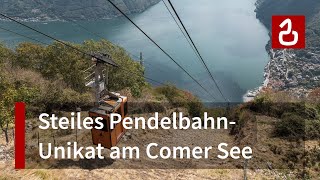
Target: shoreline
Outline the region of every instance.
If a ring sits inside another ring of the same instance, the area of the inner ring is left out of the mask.
[[[68,20],[66,20],[61,17],[59,17],[55,14],[52,15],[55,17],[51,17],[47,16],[41,18],[39,17],[32,17],[28,18],[28,17],[23,18],[19,17],[15,17],[10,15],[9,16],[19,21],[24,22],[36,22],[40,23],[57,22],[68,22]],[[65,19],[72,19],[72,21],[91,21],[104,20],[108,20],[120,17],[123,15],[119,13],[119,14],[108,15],[103,17],[91,18],[86,19],[86,18],[71,18],[69,17]],[[158,2],[154,3],[153,3],[147,7],[145,7],[142,9],[136,9],[131,11],[126,15],[132,15],[139,14],[144,12],[153,6],[159,3],[162,0],[158,0]],[[5,19],[7,18],[1,18],[0,16],[0,21],[9,22],[10,20]]]
[[[64,19],[54,18],[43,19],[39,18],[23,18],[15,17],[14,16],[15,20],[22,22],[27,22],[42,23],[59,22],[68,22],[68,21]],[[76,20],[72,20],[75,21],[95,21],[99,19],[74,19]],[[113,17],[108,17],[110,18],[104,17],[106,18],[102,18],[99,20],[108,20],[119,17],[121,16],[115,16]],[[10,22],[12,21],[7,19],[1,18],[0,18],[0,22]]]
[[[263,90],[263,89],[267,88],[270,81],[270,67],[269,69],[271,62],[271,58],[266,66],[265,65],[264,72],[264,80],[262,84],[262,85],[257,87],[252,90],[248,90],[243,96],[243,102],[249,102],[253,100],[254,100],[255,97],[260,94]]]
[[[269,45],[271,41],[271,37],[269,35],[270,39],[267,44],[266,43],[265,49],[268,54],[269,58],[268,63],[265,65],[263,74],[264,78],[262,85],[259,86],[253,89],[248,90],[243,96],[243,102],[249,102],[253,100],[254,100],[254,98],[260,94],[263,90],[264,89],[268,87],[270,81],[271,71],[270,69],[271,61],[275,59],[275,51],[274,53],[273,49],[269,48]]]
[[[243,101],[245,102],[249,102],[253,100],[254,100],[255,97],[260,94],[263,90],[264,89],[268,87],[270,80],[270,74],[271,76],[270,68],[269,68],[271,63],[270,61],[272,60],[269,60],[268,64],[265,66],[264,71],[264,80],[261,86],[259,86],[252,90],[248,90],[243,96]]]

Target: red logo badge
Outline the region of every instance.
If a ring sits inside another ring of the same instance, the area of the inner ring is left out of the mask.
[[[305,16],[272,16],[272,47],[273,49],[280,48],[288,48],[301,49],[305,48]]]

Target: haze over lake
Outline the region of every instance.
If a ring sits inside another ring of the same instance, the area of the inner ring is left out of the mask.
[[[263,70],[268,61],[268,56],[265,49],[265,45],[269,39],[267,30],[255,17],[254,7],[255,0],[178,0],[172,1],[190,34],[211,71],[214,75],[222,90],[230,101],[237,102],[242,101],[243,94],[248,90],[260,86],[263,81]],[[104,37],[112,42],[121,46],[128,50],[128,52],[137,56],[142,52],[144,57],[146,70],[146,76],[159,81],[175,84],[179,87],[190,91],[199,96],[206,101],[213,101],[210,97],[165,55],[154,45],[137,29],[127,20],[123,16],[109,20],[87,21],[78,21],[79,24]],[[219,102],[223,101],[205,69],[201,63],[197,58],[162,2],[161,2],[142,13],[130,16],[134,22],[138,25],[202,84],[209,90],[213,91]],[[30,22],[27,24],[64,41],[69,41],[79,43],[89,39],[99,40],[100,38],[93,35],[85,31],[75,24],[68,22],[50,22],[46,23]],[[46,42],[52,42],[51,40],[27,29],[12,22],[0,22],[0,26],[10,29],[14,31],[40,40]],[[12,46],[24,41],[30,41],[26,39],[10,33],[0,30],[0,41]]]

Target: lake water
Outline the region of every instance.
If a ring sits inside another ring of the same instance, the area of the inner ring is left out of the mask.
[[[268,56],[265,50],[265,46],[269,38],[268,33],[264,26],[255,18],[254,5],[255,0],[172,0],[174,5],[190,34],[211,71],[214,75],[223,92],[230,101],[235,102],[240,102],[244,93],[248,90],[260,86],[263,81],[263,70],[268,60]],[[139,56],[140,51],[142,52],[146,63],[146,76],[164,82],[175,84],[179,87],[191,91],[205,101],[213,101],[210,97],[166,56],[129,22],[124,17],[120,17],[110,20],[88,21],[82,21],[78,22],[83,26],[99,34],[112,42],[121,46],[128,50],[132,54]],[[218,92],[205,69],[197,58],[182,34],[181,33],[162,2],[161,2],[142,13],[130,16],[136,24],[137,24],[159,44],[164,49],[199,81],[206,88],[216,96],[218,102],[224,102]],[[85,31],[76,25],[69,22],[57,22],[39,23],[31,22],[27,24],[32,26],[61,40],[75,42],[79,43],[85,40],[90,39],[98,40],[99,38]],[[9,28],[15,31],[46,42],[51,42],[51,40],[24,28],[12,22],[0,22],[1,27]],[[0,30],[0,40],[6,44],[15,45],[22,41],[29,41],[26,39]]]

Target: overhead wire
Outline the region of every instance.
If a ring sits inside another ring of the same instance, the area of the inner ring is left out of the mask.
[[[34,38],[29,37],[25,35],[15,32],[5,28],[1,27],[0,28],[0,29],[11,33],[25,38],[28,39],[29,39],[36,42],[46,45],[50,45],[47,43],[45,43],[38,40]]]
[[[145,35],[161,50],[172,60],[177,64],[180,69],[181,69],[194,81],[206,92],[215,100],[216,100],[215,96],[212,94],[205,88],[193,77],[192,77],[190,73],[189,73],[179,64],[168,54],[154,41],[140,28],[124,13],[112,2],[109,0],[108,1],[122,14],[132,23]],[[106,39],[104,37],[97,33],[89,29],[73,20],[70,19],[66,17],[64,17],[64,20],[66,20],[78,26],[82,29],[93,35],[102,39]],[[186,39],[191,47],[193,47],[181,28],[166,4],[163,0],[162,0],[168,10],[178,26]],[[147,64],[151,67],[154,67],[149,63],[145,63]],[[82,9],[86,8],[85,6],[84,8],[80,8]],[[194,48],[193,51],[195,51]],[[197,53],[196,54],[197,56]]]
[[[142,33],[155,45],[170,59],[181,69],[197,84],[215,100],[216,99],[201,83],[197,80],[183,67],[170,55],[157,43],[145,32],[134,22],[132,21],[130,17],[129,17],[117,6],[110,0],[106,0],[115,8],[127,19]]]
[[[107,39],[98,33],[89,29],[73,20],[72,20],[68,18],[64,17],[64,21],[65,20],[72,23],[76,25],[90,34],[97,37],[102,39],[107,40]],[[154,66],[150,63],[145,61],[144,63],[148,64],[151,67],[163,72],[162,70]],[[132,53],[127,52],[132,56],[133,56],[138,59],[141,58],[136,56],[137,55],[133,55],[133,53]]]
[[[214,100],[216,98],[205,88],[187,71],[176,61],[163,49],[148,35],[138,26],[124,13],[115,5],[112,1],[108,0],[111,4],[133,24],[150,40],[164,53],[180,68],[195,82],[206,92],[210,95],[211,95]],[[36,29],[29,26],[6,15],[2,13],[0,13],[1,16],[19,24],[40,34],[51,39],[60,43],[77,51],[89,56],[99,59],[93,55],[86,52],[80,49],[62,41],[51,36]]]
[[[50,44],[44,42],[33,38],[19,33],[13,31],[2,27],[0,27],[0,29],[11,33],[22,37],[26,38],[30,40],[35,41],[41,44],[49,46]],[[142,77],[151,81],[157,83],[161,85],[166,85],[166,84],[161,82],[145,76],[144,75],[140,75],[137,73],[131,71],[127,69],[122,67],[123,66],[118,66],[118,68],[122,69],[129,72],[129,73]],[[69,45],[68,47],[70,47]],[[87,71],[86,69],[85,71]]]
[[[229,101],[222,92],[222,91],[217,82],[213,76],[206,63],[202,57],[197,47],[191,37],[188,31],[184,25],[181,19],[174,6],[171,2],[172,1],[168,0],[169,3],[176,16],[181,24],[186,33],[195,49],[201,60],[205,66],[205,67],[209,74],[211,78],[215,84],[219,92],[226,102],[230,102]]]
[[[3,14],[4,13],[0,13],[0,16],[4,17],[20,25],[25,27],[42,35],[49,38],[66,46],[67,47],[68,47],[82,53],[83,54],[88,56],[93,57],[99,60],[102,60],[98,57],[97,57],[94,55],[84,51],[76,47],[72,46],[72,45],[62,41],[47,34],[40,31],[25,24],[17,20],[15,20],[15,19]],[[117,64],[112,64],[115,65]]]
[[[171,59],[186,73],[194,80],[192,81],[194,81],[206,92],[215,100],[216,99],[214,95],[213,95],[206,89],[194,78],[181,66],[174,60],[156,43],[145,33],[127,16],[113,3],[110,0],[109,2],[121,13],[142,32],[155,44]],[[106,39],[104,37],[97,33],[93,31],[92,31],[84,26],[80,24],[75,21],[68,18],[64,17],[64,20],[68,20],[67,21],[72,23],[78,26],[82,29],[93,35],[98,37],[102,39]],[[153,67],[150,63],[146,63],[150,65],[149,66]],[[190,42],[189,43],[191,46]],[[161,71],[163,70],[158,70]]]
[[[195,50],[187,36],[180,25],[179,24],[178,22],[170,10],[168,6],[165,2],[164,0],[162,0],[162,1],[165,6],[167,10],[170,14],[172,18],[175,22],[176,24],[179,28],[181,32],[187,41],[190,46],[193,50],[194,52]],[[199,56],[197,55],[199,54],[195,53],[197,57]]]
[[[178,27],[186,40],[193,51],[198,59],[199,59],[201,64],[205,67],[205,65],[201,60],[201,58],[197,52],[195,48],[190,41],[190,40],[187,36],[179,23],[174,16],[174,15],[171,11],[167,4],[166,4],[164,0],[162,0],[162,1],[166,8],[169,13],[174,21],[175,21],[175,23]]]

